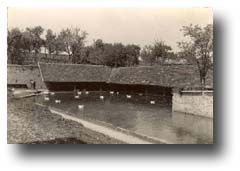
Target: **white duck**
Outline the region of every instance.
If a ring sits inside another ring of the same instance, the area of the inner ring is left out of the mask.
[[[130,95],[126,95],[126,96],[129,100],[132,96]]]
[[[45,102],[46,101],[49,101],[49,97],[44,97]]]
[[[84,109],[84,105],[78,105],[78,109]]]
[[[150,104],[155,104],[155,102],[156,101],[152,100],[151,99]]]
[[[61,100],[55,100],[55,103],[59,104],[60,102],[61,104]]]

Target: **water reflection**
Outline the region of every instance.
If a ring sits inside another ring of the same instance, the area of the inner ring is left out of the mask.
[[[181,129],[189,134],[195,135],[200,137],[202,138],[197,141],[201,141],[204,140],[208,142],[212,142],[213,132],[213,119],[205,117],[195,116],[190,114],[186,114],[177,112],[173,112],[172,114],[172,118],[174,126],[179,129]]]
[[[73,94],[70,93],[66,94],[57,94],[53,96],[50,96],[50,100],[41,102],[46,104],[66,111],[72,113],[75,117],[88,118],[109,123],[117,127],[120,127],[141,134],[162,139],[170,143],[181,144],[188,143],[192,144],[199,143],[213,143],[213,120],[209,118],[195,116],[187,114],[172,112],[168,101],[162,97],[148,97],[133,95],[131,99],[127,99],[125,95],[110,95],[104,94],[104,100],[99,98],[99,95],[90,93],[88,96],[80,96],[79,99],[75,99]],[[60,99],[62,103],[57,105],[54,101],[56,99]],[[155,105],[149,103],[149,99],[152,99],[156,101]],[[84,109],[80,111],[78,105],[84,105]]]

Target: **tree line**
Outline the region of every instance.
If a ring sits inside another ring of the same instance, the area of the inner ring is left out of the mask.
[[[124,45],[121,43],[106,43],[100,39],[94,40],[92,44],[87,46],[86,44],[86,40],[88,33],[77,28],[70,28],[62,29],[58,34],[53,32],[50,28],[46,30],[45,37],[43,34],[45,30],[40,26],[29,28],[28,26],[25,30],[21,30],[18,28],[13,28],[10,30],[8,30],[8,58],[11,63],[16,64],[21,64],[26,56],[30,53],[36,54],[35,61],[38,61],[37,56],[41,51],[41,48],[44,47],[46,51],[45,52],[46,57],[53,58],[63,52],[68,55],[68,61],[71,63],[85,64],[106,65],[112,67],[116,67],[133,66],[138,65],[142,59],[146,65],[151,65],[164,63],[164,59],[175,57],[175,53],[171,52],[172,48],[164,43],[163,41],[156,41],[154,45],[145,46],[142,50],[139,45],[134,44]]]
[[[55,33],[50,29],[45,29],[40,26],[32,27],[28,27],[23,30],[15,28],[8,30],[7,42],[8,46],[7,50],[8,54],[8,59],[13,64],[23,64],[24,59],[30,54],[33,54],[35,62],[38,62],[38,55],[41,51],[42,46],[45,50],[45,56],[48,58],[56,58],[59,54],[63,53],[67,54],[69,63],[82,64],[104,65],[112,67],[116,67],[135,66],[142,62],[147,65],[159,65],[164,64],[169,60],[176,60],[183,59],[192,64],[196,64],[199,70],[200,79],[201,83],[205,85],[206,75],[213,65],[213,26],[210,24],[203,27],[191,24],[191,25],[182,27],[181,31],[184,37],[188,37],[187,41],[177,42],[180,51],[176,53],[172,52],[172,47],[168,45],[163,41],[156,41],[151,45],[147,45],[142,48],[138,45],[134,44],[123,45],[122,43],[107,43],[100,39],[94,40],[91,45],[86,45],[86,40],[88,33],[78,28],[68,28],[62,29],[59,33]]]
[[[41,26],[37,26],[32,28],[26,28],[23,32],[18,28],[14,28],[8,31],[8,59],[14,64],[21,64],[26,56],[31,53],[36,54],[35,59],[37,62],[37,54],[41,53],[41,48],[44,47],[46,57],[53,58],[57,56],[64,51],[67,55],[69,63],[86,64],[105,65],[113,67],[127,66],[131,66],[138,65],[139,61],[140,50],[141,48],[137,45],[132,44],[128,45],[124,45],[121,43],[105,43],[100,39],[94,40],[93,45],[86,46],[86,39],[88,35],[86,31],[82,31],[78,28],[70,28],[62,29],[59,34],[54,33],[51,29],[47,29],[46,32],[45,37],[43,37],[44,30]]]

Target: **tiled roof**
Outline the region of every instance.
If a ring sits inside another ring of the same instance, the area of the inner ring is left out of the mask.
[[[44,81],[47,82],[106,82],[110,76],[111,70],[110,68],[104,66],[94,65],[90,65],[70,64],[63,64],[43,63],[39,63],[40,72],[41,72]]]
[[[10,85],[20,85],[18,84],[28,85],[26,86],[30,88],[31,86],[30,80],[34,80],[36,83],[36,87],[37,89],[41,89],[46,88],[44,83],[43,83],[40,75],[39,68],[37,65],[7,65],[7,84]]]
[[[197,67],[193,65],[172,65],[150,66],[128,67],[123,67],[111,69],[111,68],[105,66],[93,65],[69,64],[49,64],[39,63],[40,69],[44,81],[49,82],[104,82],[120,84],[133,84],[152,85],[156,85],[170,87],[197,88],[200,87],[199,74]],[[207,86],[211,88],[213,87],[213,73],[211,69],[208,74],[207,81]]]
[[[199,73],[196,65],[162,65],[160,66],[151,66],[129,67],[123,67],[112,70],[111,75],[109,81],[110,83],[127,84],[135,84],[156,85],[170,87],[197,88],[201,87],[200,82]],[[206,82],[207,86],[212,88],[213,87],[212,70],[210,70],[208,74],[207,80]]]

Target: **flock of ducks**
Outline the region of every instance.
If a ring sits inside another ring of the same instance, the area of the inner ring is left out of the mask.
[[[82,96],[83,92],[81,91],[77,91],[77,95],[74,96],[75,99],[79,99],[80,97],[81,94]],[[50,93],[47,91],[43,92],[44,95],[48,95],[50,94],[52,96],[56,94],[54,92],[50,92]],[[78,109],[82,110],[84,109],[84,105],[78,105]],[[61,100],[60,99],[56,99],[55,102],[56,104],[60,104],[61,102]],[[45,101],[49,101],[51,99],[47,96],[45,96],[44,99]],[[132,97],[131,95],[127,94],[126,97],[127,99],[131,99]],[[103,100],[106,98],[102,95],[101,95],[98,97],[102,100]],[[150,103],[151,104],[153,105],[157,103],[153,100],[151,100]],[[112,95],[116,92],[113,91],[108,92]],[[90,93],[87,91],[85,91],[85,94],[87,95]],[[141,96],[144,94],[140,93],[139,92],[139,96]],[[119,95],[119,93],[117,90],[116,94]]]

